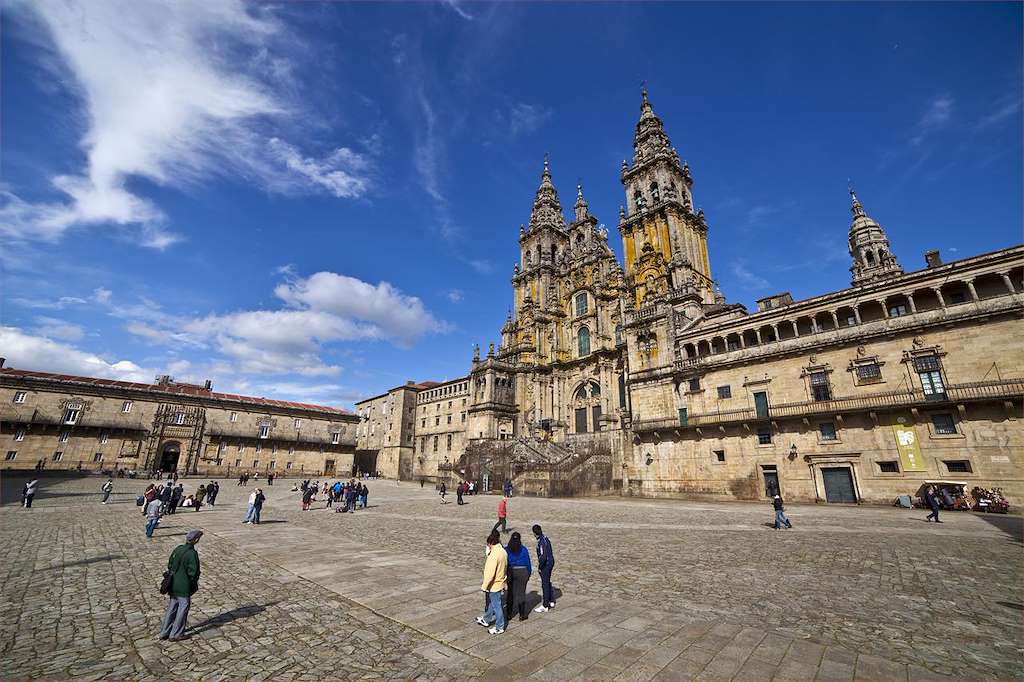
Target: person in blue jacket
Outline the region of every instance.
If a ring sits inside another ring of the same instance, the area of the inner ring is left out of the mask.
[[[508,556],[508,588],[506,606],[506,619],[510,620],[518,612],[519,620],[524,621],[528,618],[528,607],[526,601],[526,587],[533,570],[528,549],[522,544],[521,535],[517,532],[513,532],[509,542],[505,548]]]
[[[535,608],[534,611],[540,613],[547,611],[555,606],[551,581],[551,575],[555,562],[550,541],[543,533],[541,526],[536,524],[531,528],[537,540],[537,561],[542,587],[542,604]]]

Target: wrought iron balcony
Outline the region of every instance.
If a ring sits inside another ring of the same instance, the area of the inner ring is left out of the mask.
[[[829,400],[770,404],[766,412],[759,415],[754,407],[703,413],[688,414],[684,421],[677,417],[633,421],[632,430],[637,433],[684,429],[712,425],[796,418],[815,415],[830,415],[890,408],[901,408],[934,404],[975,402],[993,400],[1024,400],[1024,378],[947,385],[945,393],[926,394],[919,388],[836,398]]]
[[[74,423],[65,423],[63,411],[49,412],[30,407],[19,407],[11,406],[0,409],[0,422],[68,428],[76,428],[118,430],[142,432],[149,432],[152,423],[135,416],[121,413],[105,415],[87,412],[80,415]]]

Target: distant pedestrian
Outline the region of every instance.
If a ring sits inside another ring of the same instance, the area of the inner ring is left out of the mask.
[[[465,491],[464,486],[464,482],[460,481],[458,485],[456,490],[457,498],[457,505],[464,505],[463,496]]]
[[[161,503],[161,513],[165,513],[169,505],[172,492],[172,483],[169,479],[166,484],[160,488],[159,498]]]
[[[215,506],[215,502],[216,498],[219,493],[219,485],[215,482],[211,481],[206,487],[206,502],[211,506]]]
[[[446,486],[443,480],[440,486],[439,493],[441,500],[441,504],[446,504],[446,498],[445,500],[446,492]]]
[[[368,488],[364,483],[361,487],[361,494],[362,508],[366,509],[368,505]]]
[[[528,608],[526,600],[526,589],[528,581],[532,573],[532,567],[528,549],[522,544],[520,532],[513,532],[506,548],[508,560],[508,574],[509,582],[507,594],[506,615],[509,620],[518,613],[519,621],[525,621],[528,616]]]
[[[149,483],[143,495],[142,514],[146,515],[148,506],[151,501],[157,498],[158,490],[154,484]]]
[[[258,488],[256,490],[256,496],[254,502],[254,522],[257,526],[260,522],[262,507],[266,499],[262,489]]]
[[[249,496],[248,501],[247,513],[243,520],[243,524],[253,524],[255,517],[255,504],[257,492],[255,489]]]
[[[146,511],[147,521],[145,533],[148,538],[152,538],[161,516],[162,502],[155,498],[147,504]]]
[[[305,489],[302,494],[302,511],[309,511],[313,496],[313,489],[307,485]]]
[[[506,577],[508,566],[508,560],[506,552],[500,543],[500,536],[493,530],[487,538],[487,556],[483,572],[483,580],[480,588],[487,596],[487,607],[483,615],[477,618],[476,622],[482,626],[487,627],[494,625],[488,630],[492,634],[503,634],[506,625],[504,610],[502,604],[502,591],[506,585]]]
[[[507,498],[503,497],[498,504],[498,519],[492,529],[492,532],[497,530],[500,525],[501,528],[501,533],[507,532],[507,526],[506,528],[508,505]]]
[[[938,500],[935,494],[935,489],[933,486],[929,486],[926,490],[925,495],[925,502],[932,512],[926,517],[926,521],[931,521],[933,517],[936,523],[943,523],[939,519],[939,514],[940,508]]]
[[[350,481],[346,493],[345,503],[346,507],[346,511],[353,512],[356,510],[356,490],[354,481]]]
[[[171,583],[168,595],[170,601],[165,615],[160,633],[160,639],[174,641],[183,640],[192,596],[197,592],[200,578],[200,560],[195,547],[204,532],[197,530],[190,530],[186,536],[186,542],[174,549],[168,561],[167,571],[171,574]]]
[[[168,508],[168,514],[174,514],[181,501],[183,494],[183,484],[178,483],[172,491],[170,501]]]
[[[101,488],[103,493],[102,504],[108,504],[112,493],[113,487],[113,482],[111,478],[108,479]]]
[[[33,500],[37,490],[38,483],[38,479],[32,479],[24,485],[22,496],[22,504],[24,508],[31,508]]]
[[[547,611],[555,606],[551,577],[555,562],[550,541],[543,533],[541,526],[535,524],[531,529],[537,540],[537,562],[542,588],[542,604],[535,608],[535,612],[542,613]]]
[[[236,484],[240,487],[243,486],[244,476],[244,474],[240,473],[238,479],[238,483]]]
[[[780,495],[776,493],[773,498],[772,502],[775,513],[774,529],[778,530],[784,524],[787,529],[792,528],[792,523],[785,514],[783,501]]]
[[[193,504],[195,511],[199,511],[204,501],[207,491],[206,487],[201,484],[198,488],[195,494],[194,499],[194,504]]]

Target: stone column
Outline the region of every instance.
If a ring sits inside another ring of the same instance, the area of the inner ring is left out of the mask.
[[[777,342],[780,338],[779,333],[779,328],[778,323],[774,323],[771,325],[774,333],[774,337]]]
[[[838,319],[837,315],[835,311],[830,311],[831,318],[833,322],[834,329],[838,329],[839,328]]]
[[[976,290],[974,286],[973,280],[967,280],[966,284],[970,294],[972,301],[978,301],[979,299]]]
[[[760,329],[755,329],[755,335],[757,340],[757,344],[759,345],[763,345],[763,343],[762,338],[760,333]]]
[[[1010,277],[1008,273],[1000,273],[1006,287],[1007,287],[1008,293],[1016,293],[1014,286]]]
[[[861,317],[860,317],[859,313],[859,309],[857,306],[853,306],[853,310],[854,314],[855,322],[858,325],[862,323]]]
[[[875,302],[877,302],[880,304],[883,311],[883,317],[887,318],[891,317],[885,300],[879,300]]]
[[[792,326],[794,334],[795,337],[799,337],[801,336],[799,330],[798,324],[796,320],[792,321],[789,322]]]
[[[907,294],[906,296],[911,313],[916,313],[917,311],[915,303],[913,298],[913,294]]]
[[[946,303],[942,294],[940,286],[932,289],[935,293],[940,306],[942,307],[946,307]]]

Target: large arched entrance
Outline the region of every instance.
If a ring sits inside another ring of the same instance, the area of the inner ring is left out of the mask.
[[[161,449],[161,453],[159,470],[163,472],[173,472],[177,470],[181,447],[177,441],[171,441],[164,444]]]

